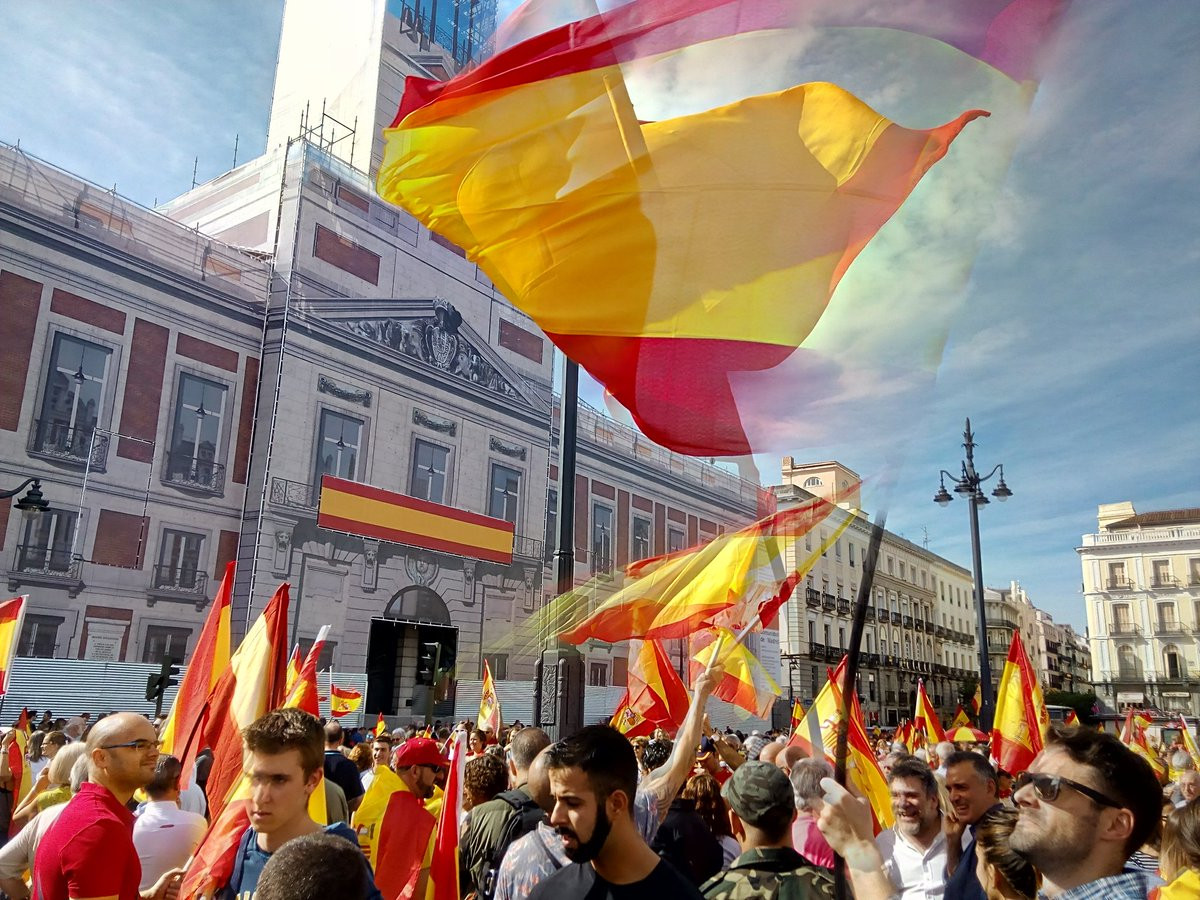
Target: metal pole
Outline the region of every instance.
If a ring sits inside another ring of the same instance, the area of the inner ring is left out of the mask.
[[[984,593],[982,574],[978,506],[974,495],[970,495],[968,501],[972,547],[974,589],[976,596],[981,698],[980,721],[980,729],[990,734],[994,712],[994,696],[988,649]]]
[[[575,473],[576,474],[578,393],[579,368],[576,362],[564,356],[564,385],[560,402],[558,503],[557,518],[559,529],[556,557],[556,591],[559,596],[573,588],[574,577]]]
[[[435,649],[434,662],[431,681],[427,703],[425,723],[427,729],[432,723],[440,670],[440,660],[442,645],[440,638],[435,644]]]

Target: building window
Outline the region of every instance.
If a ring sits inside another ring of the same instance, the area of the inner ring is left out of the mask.
[[[18,649],[18,656],[41,658],[54,658],[57,650],[57,639],[59,628],[65,620],[61,617],[32,614],[25,614]]]
[[[816,643],[815,626],[816,625],[815,621],[809,620],[807,624],[808,626],[808,639],[810,648],[812,644]]]
[[[142,657],[142,663],[160,663],[164,657],[170,657],[177,661],[183,661],[186,657],[187,645],[192,629],[151,625],[147,628]]]
[[[491,467],[489,495],[488,515],[516,524],[517,519],[521,473],[517,470],[494,462]]]
[[[1118,669],[1120,677],[1128,679],[1141,677],[1141,662],[1136,656],[1132,647],[1128,645],[1123,645],[1118,648]]]
[[[596,687],[606,687],[608,684],[608,665],[605,663],[591,662],[589,665],[589,686]]]
[[[811,531],[805,532],[805,550],[811,553],[812,549],[812,535]]]
[[[810,697],[815,698],[819,692],[821,684],[819,678],[817,666],[811,666],[811,679],[810,684],[811,690]]]
[[[634,560],[642,560],[651,556],[651,520],[635,516],[632,521],[631,536],[631,555]]]
[[[845,650],[846,645],[846,640],[845,642],[846,635],[844,626],[839,626],[838,632],[839,638],[838,645],[839,649]]]
[[[216,491],[223,489],[224,471],[218,460],[225,418],[226,385],[185,373],[180,378],[173,419],[171,443],[167,462],[166,479],[169,483],[210,489]]]
[[[835,558],[840,559],[842,558],[842,545],[840,539],[835,541]]]
[[[111,350],[66,334],[57,334],[54,339],[39,418],[35,423],[32,451],[74,461],[86,461],[89,457],[94,432],[102,416]]]
[[[545,550],[545,559],[550,561],[557,547],[558,539],[557,514],[558,495],[556,490],[550,489],[547,494],[547,502],[546,525],[544,542]]]
[[[484,658],[494,680],[502,680],[507,679],[507,670],[508,654],[502,653],[485,653]],[[480,676],[482,679],[482,671]]]
[[[1107,585],[1108,589],[1128,588],[1129,584],[1126,578],[1124,562],[1110,562],[1108,565],[1108,578]]]
[[[852,542],[848,542],[848,561],[850,566],[852,567],[856,566],[855,546]]]
[[[1161,602],[1157,604],[1158,627],[1160,631],[1174,631],[1181,630],[1176,611],[1176,605],[1172,602]]]
[[[1173,579],[1171,573],[1171,569],[1170,560],[1152,560],[1152,567],[1153,587],[1167,587],[1173,585]]]
[[[831,638],[831,625],[824,622],[823,627],[824,644],[827,648],[832,645]]]
[[[1186,677],[1186,668],[1183,658],[1178,649],[1175,645],[1167,645],[1164,649],[1164,658],[1166,674],[1169,679],[1180,679]]]
[[[674,528],[668,528],[668,532],[667,536],[668,540],[668,552],[672,553],[680,551],[685,548],[685,535],[682,530]]]
[[[359,462],[363,425],[362,421],[331,410],[322,410],[320,418],[314,486],[319,490],[322,476],[329,475],[352,481],[359,476]]]
[[[601,504],[593,504],[592,511],[591,570],[593,574],[607,574],[612,572],[612,528],[613,514],[610,508]]]
[[[1128,604],[1114,604],[1112,608],[1113,616],[1113,625],[1112,632],[1119,634],[1129,634],[1133,632],[1133,624],[1131,614],[1131,606]]]
[[[164,529],[158,562],[154,575],[154,586],[192,590],[202,587],[205,580],[201,559],[205,535],[170,529]]]
[[[421,439],[415,439],[412,468],[410,475],[410,495],[416,498],[439,504],[446,503],[446,482],[449,454],[449,449]]]
[[[1200,558],[1190,558],[1188,562],[1189,582],[1189,586],[1196,586],[1200,585]]]
[[[17,569],[22,572],[67,575],[72,569],[72,548],[78,514],[74,511],[50,509],[31,519],[26,521],[22,543],[17,548]]]
[[[811,476],[805,480],[803,486],[806,488],[815,487],[819,487],[823,485],[822,479],[816,476]]]

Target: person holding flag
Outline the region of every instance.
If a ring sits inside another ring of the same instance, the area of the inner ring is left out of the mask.
[[[277,849],[294,838],[323,831],[358,845],[355,833],[343,823],[323,826],[312,819],[309,813],[310,796],[319,786],[322,773],[322,731],[318,718],[295,707],[274,710],[252,723],[242,734],[245,751],[245,771],[251,786],[249,810],[250,824],[238,844],[231,874],[227,883],[218,887],[213,900],[236,900],[243,897],[254,897],[263,868]],[[369,900],[383,900],[368,863],[363,857],[362,875]]]

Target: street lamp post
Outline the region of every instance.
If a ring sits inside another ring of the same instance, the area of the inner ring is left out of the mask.
[[[980,476],[975,468],[973,455],[975,444],[970,421],[968,417],[963,435],[966,458],[961,464],[961,474],[957,477],[944,470],[940,472],[940,487],[933,500],[941,506],[947,506],[953,498],[946,488],[945,479],[950,479],[955,493],[962,494],[968,503],[971,536],[974,585],[977,608],[977,623],[979,643],[980,687],[981,695],[980,728],[990,733],[994,712],[994,697],[988,648],[980,543],[978,508],[990,502],[981,487],[999,472],[999,480],[991,495],[999,501],[1006,501],[1013,494],[1004,481],[1003,464],[998,464],[986,476]]]

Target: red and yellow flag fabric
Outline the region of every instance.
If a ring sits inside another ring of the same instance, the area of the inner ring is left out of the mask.
[[[755,655],[743,643],[737,643],[737,636],[725,629],[711,629],[696,635],[691,641],[693,650],[701,648],[693,654],[690,672],[693,679],[708,667],[715,650],[718,662],[724,667],[724,674],[713,690],[713,695],[763,719],[769,718],[776,699],[781,695],[781,689]]]
[[[22,595],[0,603],[0,697],[7,693],[10,675],[19,643],[28,595]]]
[[[651,736],[656,726],[651,722],[640,715],[630,707],[629,692],[627,688],[614,711],[609,724],[628,738],[643,736]]]
[[[491,735],[498,738],[501,732],[502,720],[500,705],[489,664],[485,658],[484,665],[480,706],[477,718],[477,728],[484,730],[490,730]]]
[[[336,718],[342,717],[358,709],[362,701],[362,696],[359,691],[349,688],[342,688],[331,684],[330,693],[330,705],[331,715]]]
[[[562,632],[563,639],[576,645],[590,638],[611,643],[636,638],[686,638],[712,619],[741,619],[761,611],[763,622],[769,625],[797,580],[788,576],[805,573],[820,556],[819,552],[794,554],[799,563],[790,574],[784,560],[813,528],[828,517],[834,506],[825,500],[815,498],[764,518],[740,530],[722,535],[695,549],[639,561],[628,569],[633,578],[594,611]]]
[[[1049,717],[1035,672],[1021,640],[1019,629],[1014,629],[1011,645],[999,686],[992,734],[991,751],[999,766],[1014,775],[1025,771],[1044,746],[1044,738],[1049,725]]]
[[[976,690],[970,702],[973,717],[978,717],[982,703],[982,695],[981,684],[977,682]]]
[[[236,564],[230,561],[227,566],[189,660],[167,718],[161,730],[162,752],[174,755],[182,762],[182,785],[190,781],[196,756],[205,744],[205,732],[209,711],[209,696],[228,667],[231,656],[231,615],[232,593]]]
[[[500,51],[479,66],[443,83],[409,78],[396,120],[386,132],[379,193],[464,249],[505,295],[612,393],[650,438],[673,449],[697,455],[745,454],[757,449],[740,396],[745,378],[776,369],[814,333],[844,273],[979,110],[969,110],[939,128],[911,131],[880,115],[834,83],[796,84],[786,73],[771,82],[774,91],[699,110],[673,107],[653,116],[636,108],[626,91],[623,68],[641,65],[669,68],[676,56],[707,42],[820,23],[823,27],[875,29],[912,50],[911,34],[924,54],[942,54],[948,39],[993,71],[1030,76],[1031,55],[1061,3],[1053,0],[982,4],[987,11],[960,12],[964,4],[941,0],[933,11],[883,14],[844,2],[765,3],[760,0],[635,0],[594,16],[563,25]],[[607,275],[620,268],[623,289],[614,293]],[[1010,43],[998,54],[993,41]]]
[[[851,692],[850,717],[847,723],[848,775],[871,806],[877,831],[891,827],[893,820],[889,787],[870,744],[856,692]],[[843,684],[847,659],[843,657],[813,702],[799,726],[793,733],[788,742],[789,746],[799,746],[810,756],[824,756],[832,763],[836,762],[835,757],[838,731],[842,724]]]
[[[26,759],[30,729],[27,709],[23,709],[14,727],[14,739],[8,748],[8,764],[13,781],[12,792],[15,804],[25,797],[32,787],[33,780]],[[10,825],[9,835],[13,837],[21,828],[23,823],[14,821]]]
[[[969,726],[972,721],[960,702],[957,706],[955,715],[951,724],[952,729],[964,726]]]
[[[294,645],[288,662],[286,684],[285,689],[289,695],[293,687],[300,674],[301,668],[303,664],[299,644]]]
[[[1195,766],[1200,769],[1200,748],[1197,747],[1195,736],[1185,717],[1181,713],[1180,717],[1181,735],[1185,749],[1191,757]]]
[[[1145,729],[1152,720],[1141,712],[1130,709],[1127,713],[1126,720],[1120,738],[1125,745],[1149,764],[1161,782],[1166,776],[1169,770],[1164,762],[1150,746]]]
[[[450,765],[438,822],[430,871],[431,890],[426,896],[431,900],[459,900],[459,827],[462,815],[463,780],[467,748],[466,734],[459,732],[451,749],[449,759]]]
[[[687,689],[660,642],[653,640],[647,640],[642,642],[628,669],[628,693],[630,709],[654,725],[663,727],[673,735],[686,715],[689,705],[689,699]]]
[[[291,661],[289,661],[288,683],[287,696],[283,706],[302,709],[317,717],[320,717],[319,704],[319,691],[317,681],[317,665],[331,626],[326,625],[321,627],[303,663],[297,668],[295,677],[291,677]],[[298,656],[298,644],[292,656]]]
[[[945,740],[944,731],[939,718],[925,690],[923,679],[919,679],[913,720],[917,729],[923,733],[927,745],[931,746]]]
[[[789,735],[795,732],[805,715],[805,711],[798,697],[794,702],[789,727]]]
[[[376,738],[380,737],[388,733],[388,727],[384,715],[381,711],[378,715],[377,723],[373,731],[373,736]]]
[[[436,551],[502,563],[511,563],[515,526],[509,522],[359,483],[326,475],[322,479],[317,521],[320,527]]]
[[[423,871],[427,877],[431,868],[437,819],[391,770],[380,770],[365,793],[362,803],[352,818],[352,824],[369,862],[374,866],[376,884],[386,900],[424,900],[431,895],[428,890],[420,890]]]
[[[1072,727],[1080,725],[1080,721],[1078,716],[1074,709],[1070,709],[1064,718],[1064,726]]]

